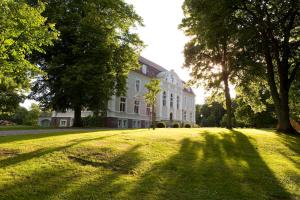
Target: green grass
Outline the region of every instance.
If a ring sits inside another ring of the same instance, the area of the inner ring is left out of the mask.
[[[52,129],[49,127],[35,126],[19,125],[13,125],[9,126],[0,126],[0,131],[15,130],[27,130],[42,129]]]
[[[76,199],[81,200],[90,199],[128,199],[139,200],[143,199],[154,200],[180,199],[185,200],[193,199],[216,200],[269,199],[273,200],[300,199],[300,137],[281,135],[269,130],[239,129],[231,130],[213,129],[159,129],[155,131],[149,130],[119,130],[78,133],[58,133],[0,137],[0,199],[6,200],[17,199],[39,200]]]

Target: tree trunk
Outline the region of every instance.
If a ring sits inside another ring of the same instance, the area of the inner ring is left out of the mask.
[[[295,133],[296,131],[292,126],[290,122],[289,115],[289,89],[288,70],[287,66],[284,66],[278,62],[279,86],[280,84],[279,92],[279,94],[275,80],[275,78],[274,67],[269,47],[267,43],[268,42],[264,42],[264,52],[266,61],[267,69],[267,79],[271,94],[274,104],[277,116],[277,131],[285,133]],[[265,41],[269,41],[268,40],[265,35],[264,39]]]
[[[279,110],[278,121],[277,127],[277,131],[287,133],[295,133],[296,131],[292,126],[290,122],[289,98],[289,85],[288,74],[288,70],[287,66],[280,65],[282,66],[279,67],[280,87],[280,94],[279,92],[280,98],[280,102],[278,110]]]
[[[226,127],[228,129],[232,129],[233,125],[232,127],[232,117],[233,119],[232,112],[232,104],[231,99],[229,86],[228,79],[228,75],[225,74],[223,77],[223,80],[225,87],[224,93],[225,91],[226,105],[227,120]]]
[[[232,127],[232,105],[230,93],[229,84],[228,78],[229,78],[227,66],[227,61],[226,57],[227,51],[227,47],[225,43],[223,47],[222,64],[222,77],[224,84],[224,88],[226,103],[226,107],[227,119],[226,128],[228,129],[232,129],[233,125]]]
[[[153,103],[152,108],[152,127],[154,131],[156,127],[156,118],[155,107]]]
[[[74,120],[73,127],[82,127],[81,111],[81,106],[75,106],[74,111]]]

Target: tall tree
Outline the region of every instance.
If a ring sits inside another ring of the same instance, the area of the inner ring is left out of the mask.
[[[145,86],[148,90],[148,91],[145,95],[145,97],[146,103],[150,105],[152,109],[152,125],[153,131],[156,127],[156,116],[155,107],[158,93],[161,91],[160,82],[160,80],[156,79],[151,79],[151,81],[149,83],[145,84]]]
[[[140,51],[143,45],[138,36],[130,30],[138,25],[141,25],[142,21],[140,17],[136,14],[132,6],[127,4],[122,0],[57,0],[49,0],[44,14],[48,19],[48,21],[57,24],[57,28],[61,34],[60,40],[51,48],[47,48],[47,55],[38,56],[42,70],[46,72],[46,76],[40,77],[33,88],[34,93],[33,97],[42,102],[43,106],[62,111],[69,109],[75,110],[74,122],[74,126],[81,126],[81,110],[85,108],[93,111],[97,115],[101,112],[105,112],[107,107],[107,103],[111,96],[124,94],[126,90],[126,78],[129,71],[139,67],[138,59]]]
[[[244,57],[250,58],[241,63],[245,67],[256,67],[256,69],[262,71],[267,81],[276,110],[278,122],[278,131],[287,132],[295,132],[291,125],[290,120],[289,93],[291,86],[295,80],[299,78],[300,61],[299,56],[300,39],[299,35],[300,31],[300,4],[298,0],[275,0],[263,1],[241,0],[232,0],[231,4],[234,10],[234,14],[239,30],[240,49],[244,52]],[[250,59],[253,63],[249,62]]]
[[[0,3],[0,106],[0,112],[10,112],[16,109],[19,103],[23,100],[23,95],[20,94],[29,88],[31,79],[33,75],[40,72],[39,68],[29,59],[33,52],[36,51],[41,53],[45,53],[44,50],[45,46],[53,45],[53,40],[57,39],[58,34],[54,27],[54,24],[46,22],[46,18],[41,15],[45,8],[44,3],[39,3],[34,6],[30,5],[24,0],[2,0]]]
[[[193,78],[192,83],[200,83],[210,90],[222,89],[224,93],[226,102],[227,121],[226,127],[230,129],[232,128],[232,105],[229,86],[229,82],[233,74],[233,70],[231,64],[235,50],[235,41],[232,36],[235,30],[233,25],[231,27],[231,16],[227,14],[229,11],[225,0],[214,1],[208,0],[185,0],[183,7],[185,17],[179,27],[184,30],[187,36],[191,37],[191,40],[186,44],[184,52],[185,56],[185,67],[193,69],[192,70],[191,74]]]

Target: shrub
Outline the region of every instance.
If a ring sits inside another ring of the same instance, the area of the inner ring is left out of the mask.
[[[183,127],[187,128],[191,128],[192,127],[191,124],[185,124],[185,126]]]
[[[157,128],[166,128],[166,124],[163,122],[158,122],[157,124]]]
[[[199,128],[201,127],[197,124],[194,124],[193,128]]]
[[[83,127],[104,127],[104,118],[100,116],[90,116],[82,118]]]
[[[173,126],[173,128],[180,128],[180,127],[179,123],[174,123]]]

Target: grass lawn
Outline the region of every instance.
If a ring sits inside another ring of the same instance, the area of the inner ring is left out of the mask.
[[[155,131],[150,130],[119,130],[78,133],[59,133],[0,137],[0,200],[23,199],[33,200],[76,199],[80,200],[103,199],[162,200],[173,199],[235,200],[249,199],[253,200],[268,199],[273,200],[300,199],[300,137],[282,135],[268,130],[242,129],[229,130],[212,128],[210,129],[159,129]]]
[[[27,130],[42,129],[52,129],[49,127],[33,126],[19,125],[18,125],[14,125],[10,126],[0,126],[0,131],[15,130]]]

